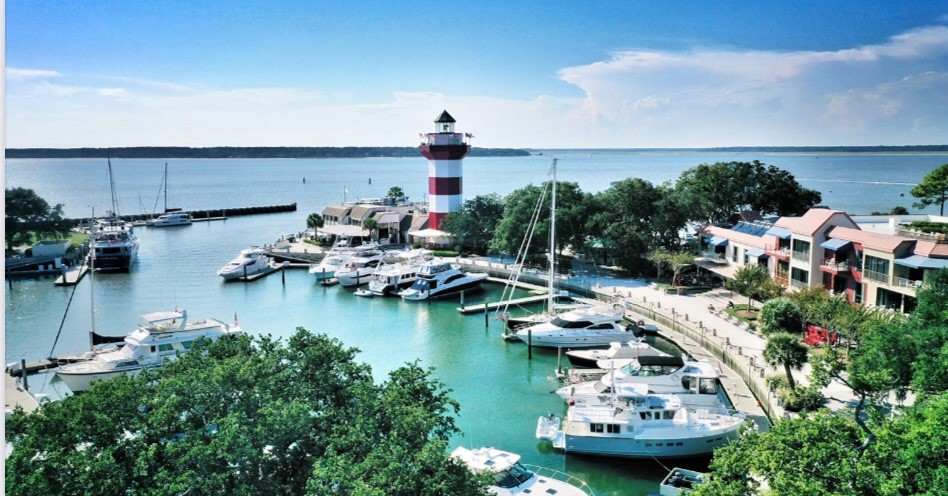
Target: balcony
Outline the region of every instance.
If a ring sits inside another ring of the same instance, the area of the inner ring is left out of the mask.
[[[787,260],[790,258],[790,248],[782,248],[774,246],[770,246],[765,248],[765,252],[772,257]]]
[[[810,252],[793,251],[790,256],[795,260],[806,262],[810,262]]]
[[[846,261],[838,261],[832,258],[826,258],[821,261],[820,269],[826,271],[834,273],[843,272],[848,272],[850,269],[850,264]]]
[[[790,282],[791,287],[801,289],[806,288],[808,287],[808,283],[803,281],[792,279]]]
[[[712,262],[717,263],[723,264],[728,263],[725,254],[721,253],[711,252],[707,251],[700,253],[700,256]]]
[[[913,280],[900,277],[896,277],[896,286],[902,288],[908,288],[914,290],[918,289],[924,282],[920,280]]]
[[[864,270],[863,274],[866,279],[888,285],[889,283],[889,274],[868,270]]]

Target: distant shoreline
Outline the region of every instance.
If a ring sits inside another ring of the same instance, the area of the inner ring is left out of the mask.
[[[79,158],[173,159],[177,158],[198,159],[263,159],[274,158],[297,159],[330,158],[416,158],[420,156],[417,148],[412,147],[133,147],[99,148],[6,148],[6,159]],[[791,146],[757,147],[741,146],[729,147],[691,148],[487,148],[472,147],[469,157],[502,157],[523,156],[570,152],[583,153],[598,152],[621,153],[791,153],[796,154],[921,153],[948,153],[948,145],[907,145],[903,146]]]
[[[114,148],[6,148],[6,159],[29,158],[118,158],[141,159],[169,159],[182,158],[197,159],[201,158],[212,159],[254,159],[277,158],[298,159],[325,158],[375,158],[388,157],[392,158],[407,157],[416,158],[421,156],[416,147],[208,147],[204,148],[188,147],[118,147]],[[530,156],[530,152],[522,149],[500,148],[479,148],[475,147],[471,149],[470,156],[479,157],[506,156]]]

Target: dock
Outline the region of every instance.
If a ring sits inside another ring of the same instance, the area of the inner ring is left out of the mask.
[[[23,386],[17,379],[7,374],[5,377],[5,410],[8,415],[18,406],[22,408],[27,413],[32,412],[39,408],[39,402]]]
[[[238,281],[251,282],[266,276],[280,270],[284,270],[289,264],[288,262],[281,262],[277,263],[271,262],[267,271],[258,273],[244,277],[238,277],[232,281]]]
[[[524,304],[543,302],[548,299],[547,295],[543,294],[514,299],[492,302],[467,305],[458,307],[458,311],[463,314],[470,314],[483,312],[486,309],[488,311],[510,305],[514,306]]]
[[[87,266],[83,265],[82,266],[64,271],[54,282],[54,285],[59,286],[71,286],[79,283],[89,270]]]

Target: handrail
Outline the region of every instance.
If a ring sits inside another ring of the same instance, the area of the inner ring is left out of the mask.
[[[591,496],[595,496],[592,490],[587,483],[583,480],[564,472],[559,471],[551,468],[531,464],[521,463],[522,465],[530,470],[539,477],[545,477],[557,480],[572,485],[580,490],[585,494]]]

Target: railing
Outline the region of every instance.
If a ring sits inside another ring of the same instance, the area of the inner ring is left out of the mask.
[[[765,252],[771,255],[774,255],[780,257],[789,258],[791,254],[790,248],[765,247]]]
[[[896,280],[896,287],[903,287],[912,289],[916,289],[922,285],[923,281],[919,280],[913,280],[905,278],[899,277]]]
[[[808,287],[808,283],[803,281],[800,281],[795,279],[791,279],[790,282],[791,287],[798,288],[804,288]]]
[[[791,254],[792,258],[796,260],[803,261],[809,261],[810,259],[810,252],[792,251]]]
[[[719,263],[726,263],[726,258],[725,254],[721,253],[713,252],[701,252],[700,256],[714,262]]]
[[[848,271],[850,266],[847,261],[838,261],[832,258],[828,258],[821,261],[821,267],[827,267],[833,270],[838,271]]]
[[[570,484],[576,487],[585,494],[589,496],[595,496],[592,490],[586,482],[572,475],[549,468],[530,464],[522,463],[522,465],[539,477],[549,478]]]
[[[886,284],[889,284],[889,274],[885,273],[868,270],[863,270],[863,276],[868,279],[874,281]]]

